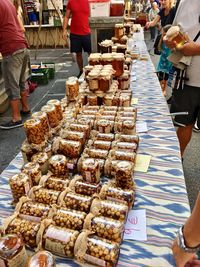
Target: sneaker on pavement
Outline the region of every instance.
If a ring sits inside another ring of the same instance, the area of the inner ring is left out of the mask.
[[[26,116],[31,115],[31,111],[30,110],[26,111],[21,110],[20,113],[22,116]]]
[[[200,129],[195,125],[194,127],[193,125],[193,130],[194,132],[199,133],[200,131]]]
[[[0,129],[7,130],[17,128],[23,126],[22,120],[14,122],[11,120],[11,121],[4,124],[0,125]]]

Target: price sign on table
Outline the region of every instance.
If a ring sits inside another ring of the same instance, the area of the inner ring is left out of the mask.
[[[145,241],[147,240],[146,225],[146,210],[142,209],[140,210],[132,210],[129,212],[127,221],[125,226],[124,235],[124,240],[134,240]]]

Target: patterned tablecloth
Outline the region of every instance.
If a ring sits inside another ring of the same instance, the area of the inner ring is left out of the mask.
[[[123,242],[117,267],[130,267],[141,266],[162,267],[175,266],[171,250],[171,244],[174,237],[179,226],[184,223],[190,212],[181,161],[178,141],[169,113],[166,102],[162,94],[153,64],[150,59],[147,61],[138,60],[133,62],[131,80],[131,87],[133,91],[133,96],[138,99],[138,120],[147,122],[148,132],[140,134],[140,138],[139,153],[152,156],[149,168],[147,173],[135,172],[134,176],[136,185],[136,199],[134,209],[146,209],[147,219],[147,241],[144,242],[131,240]],[[11,204],[11,195],[8,183],[8,178],[18,172],[23,163],[21,154],[20,152],[0,176],[0,219],[5,218],[12,214],[13,210]],[[138,46],[140,50],[146,51],[146,46],[140,33],[132,45]],[[81,266],[70,260],[57,258],[57,262],[58,266]]]

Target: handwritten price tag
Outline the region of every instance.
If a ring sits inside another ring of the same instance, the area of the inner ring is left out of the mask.
[[[134,240],[145,241],[147,240],[146,225],[146,210],[131,210],[128,215],[128,218],[125,226],[124,235],[124,240]]]

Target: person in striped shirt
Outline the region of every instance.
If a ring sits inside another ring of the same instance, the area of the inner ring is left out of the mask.
[[[35,5],[33,0],[24,0],[24,5],[26,13],[28,17],[30,25],[31,24],[36,24],[37,20],[37,18],[35,12]]]

